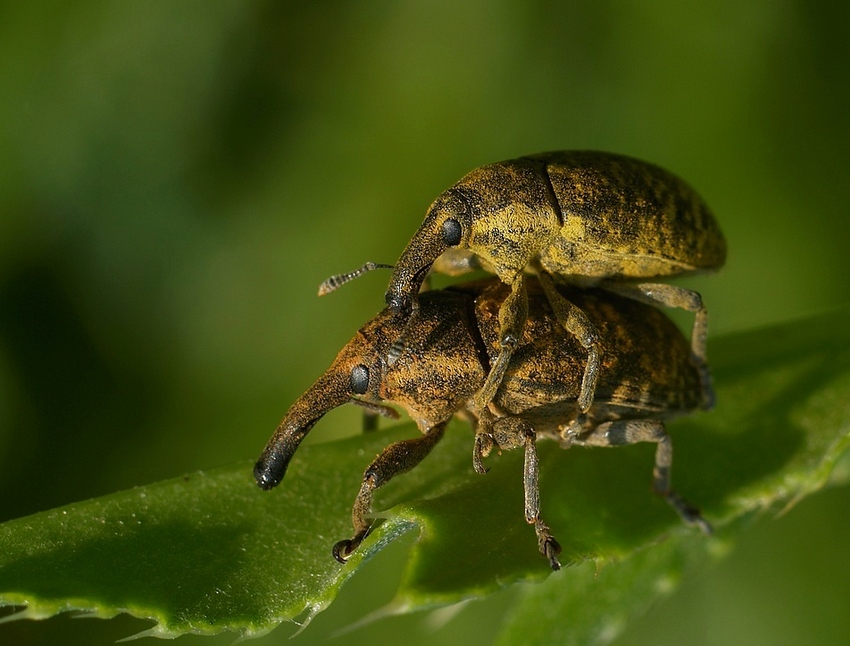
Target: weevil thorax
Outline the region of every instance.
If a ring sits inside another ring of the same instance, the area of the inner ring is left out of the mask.
[[[471,211],[470,228],[467,245],[468,249],[479,257],[503,282],[510,284],[550,242],[558,237],[561,226],[559,208],[543,165],[526,159],[517,159],[484,166],[469,173],[455,185],[454,190],[464,195]]]

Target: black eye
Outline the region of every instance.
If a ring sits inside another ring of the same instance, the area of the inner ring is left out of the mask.
[[[456,246],[461,242],[462,232],[461,226],[459,222],[453,218],[449,218],[443,222],[442,229],[442,234],[445,244],[449,246]]]
[[[361,364],[354,367],[351,372],[350,379],[350,385],[352,390],[357,394],[364,394],[367,392],[369,381],[369,371],[367,367]]]

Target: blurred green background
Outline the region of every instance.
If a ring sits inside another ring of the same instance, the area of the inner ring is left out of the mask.
[[[720,274],[683,281],[701,291],[711,311],[712,336],[802,316],[850,301],[848,146],[850,142],[850,4],[745,0],[705,3],[611,0],[492,2],[195,2],[8,2],[0,4],[0,521],[198,469],[257,456],[280,417],[362,323],[380,308],[388,274],[377,272],[321,300],[315,296],[320,280],[368,261],[394,262],[435,196],[471,169],[484,163],[554,148],[593,148],[627,153],[658,163],[688,179],[712,206],[729,240],[729,262]],[[730,558],[654,608],[620,644],[831,644],[847,638],[849,494],[845,487],[816,497],[779,521],[763,519]],[[460,609],[392,619],[346,635],[345,643],[388,643],[402,631],[408,644],[490,642],[514,590]],[[403,542],[372,562],[298,641],[312,644],[390,599],[404,553]],[[141,620],[79,621],[63,618],[0,625],[0,643],[106,644],[150,625]],[[312,442],[359,429],[359,410],[337,410],[315,429]],[[283,643],[295,628],[282,626],[262,643]],[[183,637],[180,643],[229,643],[233,640]]]

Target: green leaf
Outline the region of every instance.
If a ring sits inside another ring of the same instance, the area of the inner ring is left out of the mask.
[[[344,567],[331,558],[330,547],[334,540],[349,533],[351,493],[358,488],[359,468],[390,439],[409,434],[409,428],[304,448],[292,465],[284,487],[273,493],[262,492],[253,481],[252,463],[244,462],[155,484],[7,522],[0,527],[0,588],[3,602],[28,605],[25,616],[44,617],[65,610],[85,610],[106,618],[122,611],[158,622],[152,632],[163,637],[189,632],[214,633],[229,629],[254,634],[264,632],[283,620],[308,612],[317,612],[333,599],[340,585],[372,549],[406,529],[403,523],[388,525],[363,553],[356,553]]]
[[[563,547],[562,563],[577,565],[552,575],[537,552],[535,535],[522,516],[522,454],[513,451],[490,459],[491,471],[482,477],[471,470],[472,431],[463,423],[453,423],[442,442],[420,467],[388,484],[375,499],[385,519],[344,566],[330,558],[332,543],[350,535],[350,506],[364,467],[386,444],[416,434],[412,424],[299,450],[282,485],[275,492],[262,492],[253,483],[250,463],[239,463],[11,521],[0,526],[0,603],[27,606],[18,616],[43,617],[74,608],[106,617],[123,611],[158,622],[151,634],[216,633],[227,629],[257,635],[290,618],[311,616],[331,603],[343,582],[374,552],[405,531],[420,532],[395,600],[383,612],[402,612],[484,595],[516,581],[531,581],[506,619],[502,643],[603,643],[618,633],[629,619],[713,554],[722,554],[753,515],[786,507],[825,484],[850,439],[850,316],[844,312],[719,339],[710,347],[719,401],[717,410],[678,420],[670,425],[675,447],[673,485],[715,525],[717,535],[709,539],[683,526],[663,501],[650,494],[653,447],[640,445],[609,450],[561,450],[553,444],[540,444],[542,511]]]

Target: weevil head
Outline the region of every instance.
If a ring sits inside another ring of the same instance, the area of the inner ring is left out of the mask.
[[[401,334],[402,326],[393,324],[398,320],[385,311],[363,327],[341,351],[328,369],[290,408],[269,441],[254,468],[254,475],[258,486],[264,489],[270,489],[278,485],[283,478],[290,462],[301,442],[313,427],[327,412],[356,398],[379,402],[379,389],[386,368],[384,356],[391,343]]]
[[[476,341],[476,325],[469,313],[476,294],[443,290],[424,293],[418,316],[404,321],[387,308],[360,329],[341,351],[328,369],[291,407],[265,448],[254,469],[256,482],[262,489],[271,489],[280,483],[297,448],[315,424],[330,410],[355,400],[378,404],[383,402],[400,406],[423,428],[450,418],[483,385],[487,369],[483,364]],[[402,339],[395,361],[390,364],[387,359],[390,349],[399,343]]]
[[[468,243],[471,221],[471,209],[463,191],[451,188],[436,199],[429,209],[423,222],[404,250],[395,267],[386,295],[386,306],[396,315],[408,316],[415,307],[416,297],[429,270],[437,258],[449,249],[464,249]]]
[[[397,314],[409,316],[416,305],[417,294],[432,264],[449,249],[459,250],[466,259],[473,255],[477,264],[497,275],[502,281],[511,284],[545,248],[558,239],[562,226],[560,209],[544,164],[538,159],[520,158],[481,167],[470,172],[444,193],[432,204],[422,224],[405,249],[395,267],[386,296],[387,306]]]

